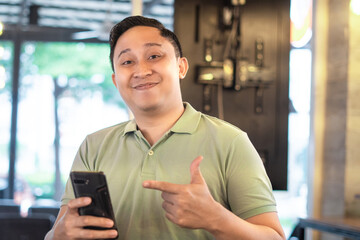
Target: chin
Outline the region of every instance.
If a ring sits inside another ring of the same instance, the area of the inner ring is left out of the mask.
[[[141,107],[140,110],[144,112],[153,112],[157,110],[158,108],[155,106],[148,106],[144,107]]]
[[[148,103],[140,104],[142,105],[137,105],[136,108],[143,112],[152,112],[156,111],[161,108],[161,105],[160,104],[152,103],[146,102]]]

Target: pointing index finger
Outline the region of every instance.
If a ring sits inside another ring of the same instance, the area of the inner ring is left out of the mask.
[[[147,180],[143,182],[143,186],[144,188],[158,190],[164,192],[172,193],[174,194],[179,192],[179,187],[181,187],[177,184],[167,182],[151,180]]]

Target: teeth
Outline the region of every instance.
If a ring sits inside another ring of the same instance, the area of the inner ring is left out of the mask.
[[[137,86],[139,87],[148,86],[149,85],[153,85],[155,83],[147,83],[145,84],[141,84]]]
[[[147,83],[143,84],[140,84],[134,87],[137,88],[145,88],[150,87],[156,85],[156,83]]]

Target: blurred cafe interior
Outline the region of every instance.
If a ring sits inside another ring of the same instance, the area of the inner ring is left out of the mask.
[[[200,111],[231,123],[246,132],[262,159],[273,188],[281,223],[288,239],[360,239],[360,23],[360,0],[71,0],[0,0],[0,239],[19,239],[20,234],[28,239],[42,239],[54,223],[60,206],[60,201],[74,157],[85,136],[100,129],[128,120],[133,116],[112,83],[108,41],[109,31],[114,24],[131,15],[141,15],[157,19],[177,34],[190,65],[187,76],[181,83],[183,99]]]

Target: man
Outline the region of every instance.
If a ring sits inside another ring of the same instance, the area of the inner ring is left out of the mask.
[[[184,78],[188,69],[188,62],[182,55],[181,47],[175,35],[156,20],[138,16],[127,18],[115,25],[110,34],[110,58],[114,72],[112,76],[114,84],[134,115],[134,119],[99,131],[88,136],[81,146],[73,164],[72,170],[91,171],[103,171],[107,177],[118,230],[94,230],[84,229],[85,226],[112,227],[114,223],[108,219],[90,216],[78,216],[78,208],[91,204],[91,198],[74,198],[72,187],[68,181],[58,218],[52,230],[47,234],[46,239],[102,239],[113,238],[118,235],[118,239],[256,239],[285,239],[283,231],[279,222],[269,180],[267,177],[261,160],[244,132],[225,122],[198,112],[187,103],[183,103],[180,88],[180,79]]]

